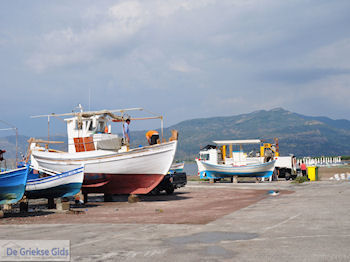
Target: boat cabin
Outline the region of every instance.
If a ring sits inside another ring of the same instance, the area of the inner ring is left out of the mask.
[[[78,152],[91,151],[99,149],[117,151],[121,148],[122,144],[122,138],[115,134],[111,134],[111,124],[108,125],[108,120],[107,116],[103,115],[92,115],[87,117],[77,116],[70,118],[64,120],[67,122],[68,146],[68,152],[71,153]]]
[[[67,123],[68,147],[68,153],[84,152],[98,150],[106,150],[116,152],[128,152],[130,144],[123,143],[123,138],[111,133],[111,127],[110,122],[119,122],[124,123],[124,121],[131,117],[125,112],[132,111],[143,111],[143,108],[134,108],[110,110],[89,111],[85,112],[80,104],[79,105],[80,112],[76,112],[60,114],[56,114],[32,116],[32,118],[44,117],[48,117],[48,128],[50,121],[50,117],[64,117],[71,116],[63,120]],[[41,148],[41,150],[50,150],[47,144],[54,143],[61,143],[61,141],[50,141],[49,134],[47,141],[33,139],[31,142],[31,149],[35,148],[40,143],[46,144],[46,148]],[[163,116],[158,116],[153,113],[148,111],[152,116],[133,118],[131,120],[138,120],[161,119],[161,141],[163,141]],[[171,139],[177,140],[177,131],[173,129]],[[51,149],[52,150],[57,152],[57,150]]]
[[[221,152],[218,148],[217,150],[217,146],[213,145],[208,145],[206,146],[200,150],[199,157],[199,159],[198,160],[210,163],[217,164],[219,159],[221,160],[222,159],[221,154]]]
[[[239,166],[258,163],[262,163],[264,159],[260,157],[259,153],[252,154],[248,154],[243,151],[243,145],[254,144],[262,144],[262,140],[257,139],[249,140],[224,140],[212,141],[217,145],[208,145],[200,150],[199,156],[199,160],[205,162],[212,164],[219,164],[233,166]],[[235,151],[233,146],[239,147],[239,150]]]

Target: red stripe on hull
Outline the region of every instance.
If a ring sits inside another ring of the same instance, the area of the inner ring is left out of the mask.
[[[164,175],[156,174],[85,174],[83,183],[82,188],[83,193],[96,193],[119,194],[146,194],[153,190],[163,179]]]

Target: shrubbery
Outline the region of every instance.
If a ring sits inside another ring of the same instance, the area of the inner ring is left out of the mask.
[[[308,181],[308,178],[305,176],[298,176],[297,178],[296,176],[295,183],[303,183]]]

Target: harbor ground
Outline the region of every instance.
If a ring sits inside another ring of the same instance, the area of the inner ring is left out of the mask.
[[[345,164],[347,165],[332,166],[326,167],[328,166],[318,167],[318,176],[319,180],[329,180],[332,176],[333,178],[335,174],[350,173],[350,164]],[[191,163],[184,167],[188,168],[187,169],[187,174],[191,174],[188,177],[188,179],[194,181],[198,181],[200,180],[198,175],[197,174],[197,167],[195,163]],[[239,181],[252,181],[255,179],[239,178]],[[280,180],[284,180],[281,177]]]
[[[103,203],[100,196],[94,196],[89,206],[81,212],[59,213],[32,212],[23,217],[12,214],[0,220],[0,239],[69,239],[71,244],[71,261],[78,261],[291,261],[350,261],[350,251],[348,245],[350,241],[350,193],[348,181],[320,181],[297,184],[286,181],[267,183],[220,183],[214,184],[192,181],[187,186],[176,191],[173,196],[163,195],[142,197],[140,202],[129,204],[119,197],[114,198],[114,202]]]

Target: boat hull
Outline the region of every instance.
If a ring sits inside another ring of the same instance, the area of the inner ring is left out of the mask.
[[[61,171],[77,167],[79,165],[84,164],[85,170],[85,175],[82,188],[84,193],[132,194],[146,194],[159,184],[165,174],[166,175],[173,161],[176,151],[177,141],[170,142],[134,149],[127,152],[119,153],[102,150],[74,153],[60,153],[32,151],[32,158],[39,167]]]
[[[241,166],[232,166],[218,165],[206,163],[202,161],[197,160],[198,169],[201,178],[206,179],[214,179],[230,177],[236,176],[243,177],[270,177],[273,173],[275,161],[260,164],[256,164]]]
[[[51,176],[41,178],[29,179],[27,182],[25,194],[27,198],[31,199],[44,198],[53,198],[66,197],[73,196],[80,192],[84,177],[84,168],[82,167],[77,169]]]
[[[153,190],[162,180],[164,176],[163,174],[90,174],[85,174],[84,182],[82,188],[83,193],[95,193],[118,194],[146,194]],[[94,179],[91,178],[94,177]]]
[[[28,173],[29,171],[29,167],[22,167],[24,168],[20,168],[13,170],[8,171],[0,174],[0,205],[7,204],[13,204],[18,202],[22,198],[24,193],[27,180]]]

